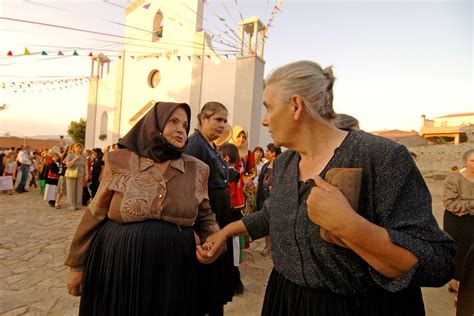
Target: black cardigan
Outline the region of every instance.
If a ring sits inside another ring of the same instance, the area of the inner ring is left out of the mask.
[[[300,190],[298,178],[299,153],[292,151],[283,152],[274,162],[272,194],[265,203],[263,210],[242,218],[250,236],[254,239],[270,234],[272,238],[273,258],[275,269],[288,279],[299,285],[319,289],[328,289],[334,293],[345,294],[361,293],[374,288],[382,288],[394,292],[410,286],[441,286],[451,279],[453,274],[455,246],[453,240],[439,228],[432,214],[430,193],[419,171],[405,147],[389,140],[363,132],[350,132],[320,175],[323,179],[328,169],[336,167],[363,167],[363,176],[358,213],[370,221],[385,228],[394,243],[414,253],[419,259],[418,264],[409,272],[395,280],[389,279],[376,271],[353,251],[321,240],[318,227],[308,219],[306,200],[310,190]]]

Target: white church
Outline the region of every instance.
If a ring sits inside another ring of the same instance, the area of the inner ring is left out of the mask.
[[[219,101],[229,109],[229,122],[232,126],[239,124],[246,128],[250,135],[250,148],[260,145],[265,145],[271,141],[266,129],[261,126],[264,66],[265,62],[263,58],[265,25],[256,17],[250,17],[239,22],[239,29],[235,32],[241,38],[235,43],[236,58],[226,58],[226,52],[221,53],[213,48],[213,40],[210,34],[203,29],[204,0],[135,0],[126,8],[125,46],[119,57],[111,66],[110,58],[102,54],[92,57],[85,148],[104,147],[116,142],[158,101],[188,103],[192,110],[191,130],[197,126],[197,114],[206,102]]]

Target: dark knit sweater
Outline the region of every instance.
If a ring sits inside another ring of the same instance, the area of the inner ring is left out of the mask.
[[[336,167],[363,167],[363,177],[358,212],[363,217],[387,230],[392,242],[410,251],[418,257],[418,264],[409,272],[397,279],[388,279],[373,269],[353,251],[321,240],[318,227],[308,219],[306,200],[310,190],[298,184],[298,164],[301,156],[295,151],[286,151],[274,161],[272,194],[265,203],[262,211],[254,213],[242,219],[252,239],[260,238],[269,234],[272,238],[273,259],[276,270],[289,280],[299,285],[319,289],[327,289],[335,293],[348,294],[364,292],[370,289],[379,288],[395,292],[410,286],[441,286],[451,279],[454,269],[454,258],[455,248],[453,240],[439,228],[432,214],[430,193],[420,173],[406,148],[392,141],[362,132],[350,132],[320,175],[323,179],[328,169]]]

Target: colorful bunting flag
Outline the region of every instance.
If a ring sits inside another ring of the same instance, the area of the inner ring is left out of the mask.
[[[209,59],[211,59],[211,56],[209,55],[207,55],[205,56]]]
[[[64,56],[64,55],[61,50],[59,50],[58,55],[59,56]]]
[[[142,6],[143,8],[148,10],[151,5],[151,3],[147,3],[149,4],[146,4]]]
[[[41,53],[41,55],[46,56],[49,54],[47,52],[43,50]]]
[[[220,21],[226,21],[224,18],[220,17],[218,17]]]
[[[13,56],[12,50],[11,52],[10,50],[7,54],[7,56]]]
[[[201,56],[199,55],[197,55],[195,56],[199,59],[201,59]]]
[[[89,57],[93,57],[93,53],[91,51],[88,55]]]
[[[181,56],[177,56],[178,61],[182,60],[181,59]]]
[[[24,53],[25,57],[27,55],[31,55],[31,54],[27,48],[25,46]]]
[[[191,56],[187,56],[188,59],[191,63]]]
[[[73,56],[79,56],[79,55],[76,50],[75,50],[73,54]]]

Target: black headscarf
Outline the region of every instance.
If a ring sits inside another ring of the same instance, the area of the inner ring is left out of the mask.
[[[184,103],[157,102],[152,109],[147,112],[118,143],[120,148],[127,148],[140,156],[148,158],[158,162],[163,162],[180,158],[185,149],[186,145],[182,148],[178,148],[168,143],[162,133],[166,123],[171,115],[178,107],[182,107],[186,112],[190,124],[191,110],[188,104]],[[189,123],[186,132],[187,136],[189,133]]]

